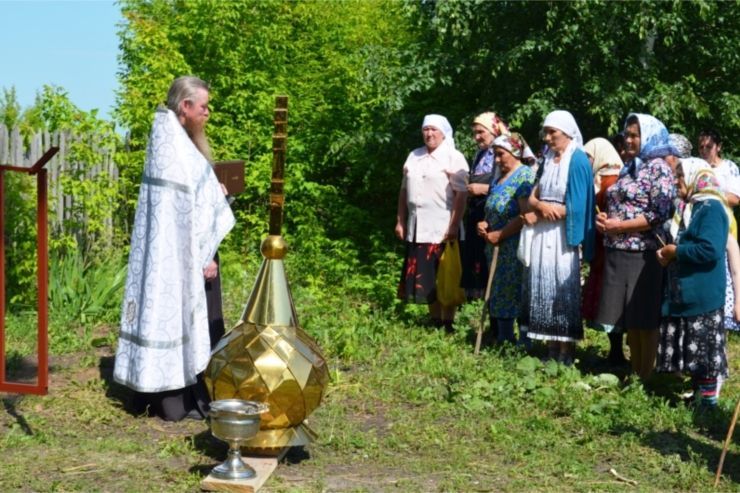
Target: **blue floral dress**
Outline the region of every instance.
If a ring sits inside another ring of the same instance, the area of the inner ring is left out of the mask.
[[[496,269],[491,289],[490,304],[490,316],[496,318],[515,318],[519,316],[520,306],[520,296],[522,283],[522,265],[516,254],[519,241],[519,233],[499,242],[499,251]],[[521,213],[518,200],[529,197],[534,185],[535,175],[532,169],[525,165],[521,165],[503,182],[492,183],[485,203],[485,218],[491,231],[501,230],[511,219],[516,217]],[[486,253],[489,263],[492,257],[493,246],[487,243]]]

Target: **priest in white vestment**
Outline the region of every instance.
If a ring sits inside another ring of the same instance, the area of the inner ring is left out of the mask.
[[[236,222],[210,163],[210,155],[204,129],[208,116],[208,85],[196,77],[187,76],[175,79],[168,94],[167,108],[157,109],[148,145],[132,235],[127,278],[122,309],[121,329],[115,361],[114,379],[134,391],[134,409],[174,421],[188,417],[202,419],[207,413],[208,396],[201,375],[209,360],[211,350],[223,333],[217,255],[217,247]]]

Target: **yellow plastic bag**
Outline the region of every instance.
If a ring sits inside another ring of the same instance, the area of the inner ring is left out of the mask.
[[[436,278],[436,290],[437,300],[441,305],[449,307],[462,304],[465,300],[465,295],[464,290],[460,287],[462,274],[462,270],[459,249],[459,243],[456,241],[450,241],[445,244],[444,250],[440,258]]]

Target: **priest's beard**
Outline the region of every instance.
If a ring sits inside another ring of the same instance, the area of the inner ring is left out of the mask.
[[[211,151],[205,132],[204,126],[196,127],[186,123],[185,128],[189,136],[196,147],[210,163],[213,161]]]

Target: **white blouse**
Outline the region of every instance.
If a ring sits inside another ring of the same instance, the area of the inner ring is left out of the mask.
[[[730,160],[722,159],[721,163],[712,168],[719,183],[721,190],[726,193],[728,192],[740,197],[740,171],[735,163]]]
[[[406,241],[420,243],[441,243],[448,229],[453,207],[455,192],[466,192],[469,169],[468,163],[462,154],[452,147],[442,144],[430,154],[425,147],[420,147],[410,153],[403,167],[403,178],[401,188],[406,190],[408,214],[406,228]],[[460,240],[464,239],[464,229],[461,222],[459,229]]]

